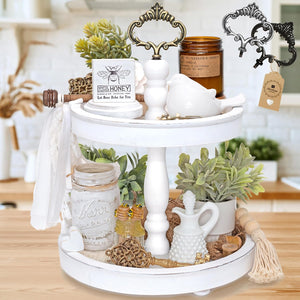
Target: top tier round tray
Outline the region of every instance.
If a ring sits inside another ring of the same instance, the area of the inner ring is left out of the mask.
[[[151,148],[162,147],[175,147],[200,145],[216,143],[234,138],[240,134],[241,125],[242,107],[235,107],[229,112],[219,115],[205,118],[201,118],[178,120],[156,120],[134,119],[116,118],[93,114],[83,109],[85,104],[79,103],[75,103],[71,105],[72,115],[72,131],[75,135],[94,141],[115,145],[134,146]]]

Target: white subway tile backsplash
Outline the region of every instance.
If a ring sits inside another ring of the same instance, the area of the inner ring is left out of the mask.
[[[290,128],[298,128],[300,131],[300,107],[290,108],[283,108],[285,107],[281,108],[279,113],[277,112],[273,112],[268,114],[267,118],[268,122],[268,127],[272,128],[276,128],[280,127],[284,124],[285,127]]]
[[[266,117],[262,114],[250,114],[248,113],[243,115],[243,126],[247,128],[252,127],[264,127],[266,124]]]
[[[294,142],[298,142],[299,144],[300,140],[300,129],[292,129],[291,132],[291,141]],[[300,151],[299,149],[299,153],[300,155]]]
[[[260,127],[262,128],[248,128],[247,131],[247,139],[252,140],[257,138],[261,136],[265,136],[266,138],[270,138],[275,140],[282,144],[290,140],[289,135],[290,132],[289,129],[282,127],[284,128],[277,128],[274,130],[275,129]]]

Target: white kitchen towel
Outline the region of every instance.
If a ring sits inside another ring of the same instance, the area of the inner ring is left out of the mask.
[[[36,173],[36,182],[34,190],[34,195],[33,204],[31,212],[31,224],[35,229],[44,230],[56,225],[60,220],[60,213],[66,192],[66,176],[70,171],[70,154],[71,132],[71,124],[70,107],[68,103],[63,104],[59,103],[56,107],[49,115],[45,123],[42,133],[37,156]]]

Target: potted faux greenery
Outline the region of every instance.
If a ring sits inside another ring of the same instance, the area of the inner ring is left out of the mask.
[[[120,166],[120,170],[121,172],[119,178],[118,183],[120,190],[120,199],[121,203],[131,205],[136,204],[144,206],[144,182],[146,169],[147,155],[145,155],[140,158],[138,153],[134,153],[121,156],[122,157],[117,156],[115,150],[111,148],[109,149],[98,149],[84,145],[79,144],[80,148],[83,155],[86,159],[101,163],[105,163],[118,162]],[[131,169],[127,172],[128,159],[131,165]]]
[[[106,19],[101,19],[97,22],[91,22],[86,24],[83,28],[85,38],[80,38],[75,44],[75,51],[80,53],[80,56],[86,60],[86,65],[91,68],[93,59],[119,59],[132,58],[131,44],[127,44],[128,37],[127,33],[123,33],[119,26]],[[135,58],[135,90],[137,99],[141,99],[144,98],[140,95],[144,93],[144,85],[146,81],[142,65]]]
[[[233,154],[227,150],[228,142],[225,145],[225,152],[222,156],[216,149],[215,158],[209,158],[209,153],[206,148],[202,148],[200,152],[200,158],[195,159],[191,164],[190,160],[190,156],[184,153],[180,154],[179,165],[181,172],[177,173],[176,188],[184,191],[192,191],[195,195],[200,204],[209,201],[213,202],[219,207],[220,215],[218,222],[208,237],[208,240],[216,240],[220,234],[230,234],[234,228],[235,224],[235,219],[236,197],[246,202],[250,197],[252,193],[257,194],[265,190],[260,184],[262,178],[261,173],[263,165],[254,167],[254,158],[250,153],[249,149],[242,144],[237,148]],[[203,217],[201,222],[205,222],[205,217]]]
[[[277,175],[278,161],[282,156],[282,152],[280,149],[279,143],[273,140],[262,137],[258,137],[258,138],[252,141],[249,146],[251,154],[255,157],[255,164],[263,164],[263,173],[265,181],[277,181]]]
[[[93,67],[92,66],[92,59],[100,59],[127,58],[131,58],[131,45],[126,43],[128,38],[127,33],[123,34],[119,26],[113,24],[106,19],[101,19],[97,22],[88,23],[84,26],[83,30],[85,37],[78,40],[75,45],[75,50],[80,53],[80,56],[86,59],[86,63],[89,68]]]
[[[263,181],[277,181],[277,168],[278,164],[277,162],[282,156],[282,152],[279,145],[276,141],[262,137],[258,137],[258,138],[254,140],[248,145],[246,139],[244,138],[235,138],[228,141],[228,146],[227,151],[234,153],[235,149],[242,143],[249,146],[250,151],[251,155],[255,157],[255,161],[254,162],[256,165],[261,164],[264,166],[262,171],[263,175]],[[220,154],[224,156],[225,150],[225,142],[219,144]]]

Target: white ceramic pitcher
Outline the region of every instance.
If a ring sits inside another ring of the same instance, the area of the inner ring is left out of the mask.
[[[174,234],[169,256],[170,259],[182,263],[195,263],[196,254],[201,253],[203,257],[208,253],[205,240],[206,237],[215,225],[219,217],[219,211],[217,206],[213,202],[208,202],[199,209],[194,209],[196,198],[194,194],[190,191],[187,191],[183,196],[183,202],[185,206],[185,210],[176,206],[172,211],[180,216],[181,220],[181,224],[174,228]],[[203,213],[208,210],[211,210],[212,214],[210,219],[202,226],[199,225],[199,219]]]

